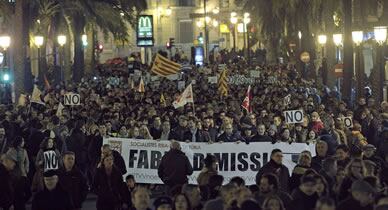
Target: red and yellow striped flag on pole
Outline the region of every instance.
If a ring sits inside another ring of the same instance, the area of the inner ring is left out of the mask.
[[[219,78],[218,83],[218,90],[221,96],[228,96],[228,87],[226,71],[227,71],[226,69],[222,71]]]
[[[181,69],[182,66],[181,65],[166,58],[159,54],[157,54],[152,67],[151,70],[154,73],[160,76],[165,77],[178,73]]]

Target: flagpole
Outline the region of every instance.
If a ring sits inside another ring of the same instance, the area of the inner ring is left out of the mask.
[[[193,112],[194,116],[196,116],[196,112],[195,108],[194,101],[192,102],[193,108]]]

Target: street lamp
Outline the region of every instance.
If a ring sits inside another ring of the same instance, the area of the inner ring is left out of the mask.
[[[364,72],[361,69],[361,48],[360,46],[363,40],[363,31],[353,31],[352,34],[352,39],[355,45],[355,62],[354,60],[355,67],[354,65],[355,70],[357,87],[356,86],[356,91],[358,98],[362,97],[363,95],[364,78],[363,76]]]
[[[333,34],[333,38],[334,44],[338,47],[342,45],[343,43],[343,39],[342,34]]]
[[[343,44],[343,38],[342,34],[333,34],[333,41],[336,47],[336,60],[338,64],[341,59],[340,50],[340,46],[344,45]]]
[[[374,33],[376,41],[379,45],[383,45],[386,41],[387,37],[387,27],[383,26],[379,26],[374,28]]]
[[[232,33],[233,37],[232,35],[233,39],[233,51],[235,51],[236,47],[236,25],[238,21],[237,14],[236,12],[231,12],[231,15],[230,20],[233,25],[233,35]]]
[[[244,55],[246,59],[248,56],[248,48],[249,44],[247,44],[247,24],[249,24],[251,20],[250,17],[250,13],[246,13],[248,12],[244,13],[243,20],[243,29],[244,45]],[[249,58],[248,59],[249,61]]]
[[[67,38],[65,35],[59,35],[57,38],[58,44],[62,47],[66,44]]]
[[[38,49],[38,70],[40,79],[42,77],[41,64],[41,56],[40,47],[43,45],[44,41],[44,37],[40,35],[36,35],[34,38],[34,42]]]
[[[215,18],[212,22],[213,26],[214,27],[218,27],[219,23]]]
[[[322,79],[324,85],[327,85],[327,73],[328,75],[327,69],[327,65],[325,57],[325,45],[327,42],[327,36],[325,35],[319,35],[318,38],[318,43],[321,45],[322,49],[321,51],[322,55],[321,65]]]
[[[67,38],[65,35],[58,35],[57,39],[58,43],[61,47],[60,52],[61,50],[60,55],[60,80],[62,83],[63,79],[63,68],[64,64],[63,66],[64,56],[64,51],[63,46],[66,44]]]
[[[353,31],[352,34],[352,39],[354,43],[358,46],[360,45],[363,40],[363,31]]]
[[[85,34],[83,34],[81,38],[83,46],[86,47],[88,44],[87,39],[87,35]]]
[[[4,49],[4,50],[8,50],[7,49],[10,45],[11,40],[10,36],[4,35],[5,36],[0,36],[0,47]]]
[[[383,46],[386,41],[387,37],[387,27],[385,26],[376,26],[378,27],[374,27],[374,33],[376,42],[378,43],[376,56],[377,58],[377,66],[379,78],[379,86],[377,89],[377,94],[379,101],[383,101],[387,97],[384,93],[386,89],[386,86],[384,85],[385,79],[385,70],[384,55],[383,50],[384,46]]]
[[[299,45],[299,50],[301,51],[302,48],[301,43],[302,34],[301,31],[298,31]]]

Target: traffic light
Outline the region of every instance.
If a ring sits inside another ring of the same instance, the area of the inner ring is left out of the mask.
[[[167,49],[171,49],[171,45],[170,42],[166,42],[166,47]]]
[[[175,38],[170,38],[169,41],[170,48],[174,47],[175,45]]]
[[[199,44],[202,45],[204,44],[204,41],[202,32],[200,32],[200,34],[197,39],[198,39]]]
[[[96,52],[98,53],[102,53],[103,52],[103,48],[104,48],[102,44],[98,43],[96,43],[95,48]]]
[[[4,73],[3,78],[2,78],[4,82],[8,82],[10,79],[10,75],[8,73]]]

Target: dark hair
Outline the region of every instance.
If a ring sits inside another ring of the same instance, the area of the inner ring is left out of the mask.
[[[175,195],[173,199],[173,208],[171,209],[176,210],[175,204],[177,199],[179,196],[183,196],[185,199],[187,203],[188,208],[186,209],[190,210],[192,209],[190,201],[187,195],[183,193],[179,193]]]
[[[51,120],[54,125],[58,125],[60,122],[59,117],[58,117],[54,115],[55,116],[52,116]]]
[[[135,180],[134,176],[130,174],[131,175],[127,175],[125,179],[127,181],[131,179],[135,181]]]
[[[326,171],[330,170],[337,161],[336,159],[332,157],[327,157],[329,158],[325,158],[322,162],[322,169]]]
[[[16,136],[14,139],[12,145],[14,149],[15,147],[15,149],[20,146],[23,141],[23,138],[20,136]]]
[[[262,176],[260,180],[257,180],[257,184],[259,185],[261,179],[266,178],[268,180],[268,184],[271,185],[273,185],[273,187],[275,190],[279,189],[279,185],[280,185],[278,178],[275,174],[271,173],[267,173]]]
[[[203,161],[203,163],[206,168],[210,169],[212,168],[212,164],[215,162],[217,162],[217,158],[213,155],[209,154],[208,153],[206,157]]]
[[[318,179],[321,180],[325,188],[323,194],[323,196],[325,196],[329,195],[330,191],[329,193],[329,186],[327,181],[324,177],[320,175],[318,175],[314,176],[314,177],[317,182]]]
[[[278,196],[274,195],[269,195],[271,196],[267,196],[263,203],[263,208],[266,209],[267,209],[267,205],[269,204],[269,201],[274,199],[278,201],[280,205],[280,209],[282,210],[286,210],[285,209],[283,202]]]
[[[70,155],[75,156],[75,153],[72,151],[67,151],[62,154],[63,157],[67,155]]]
[[[279,149],[273,149],[271,153],[271,156],[275,155],[273,154],[280,152],[281,153],[283,152]]]
[[[315,177],[317,176],[309,176],[303,175],[300,180],[301,181],[300,184],[301,185],[305,183],[311,182],[316,183],[316,179]]]
[[[336,151],[340,149],[347,153],[349,153],[349,151],[350,151],[348,146],[344,144],[340,144],[342,145],[338,145],[336,148]]]
[[[230,181],[230,183],[234,183],[238,185],[239,187],[244,186],[245,186],[245,180],[243,178],[239,177],[233,177]]]

